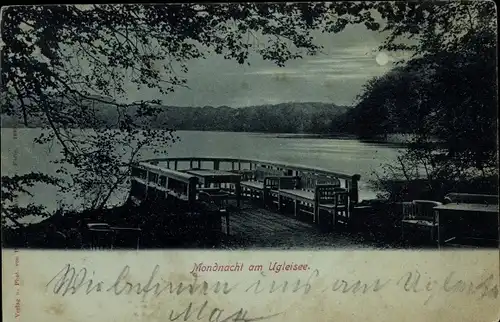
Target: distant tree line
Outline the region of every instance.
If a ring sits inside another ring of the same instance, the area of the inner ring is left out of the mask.
[[[203,130],[226,131],[257,132],[290,133],[328,133],[332,130],[331,126],[336,117],[346,112],[350,107],[338,106],[333,104],[321,103],[282,103],[284,104],[254,106],[235,109],[225,106],[216,108],[208,106],[197,108],[190,108],[168,107],[159,115],[164,117],[167,126],[180,130]]]
[[[210,106],[196,107],[162,106],[159,113],[153,119],[149,120],[151,128],[162,129],[160,128],[182,130],[253,132],[292,133],[311,133],[328,134],[336,131],[335,124],[337,118],[347,112],[351,108],[347,106],[339,106],[329,103],[308,102],[304,103],[284,103],[273,105],[265,105],[234,108],[227,106],[214,107]],[[118,115],[113,105],[100,102],[90,106],[98,115],[103,127],[114,127]],[[2,120],[4,127],[21,126],[22,122],[7,117]],[[30,127],[46,127],[41,118],[30,123]],[[129,114],[132,118],[138,107],[131,106],[129,110]]]

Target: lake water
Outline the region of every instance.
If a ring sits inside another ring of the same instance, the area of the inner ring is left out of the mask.
[[[376,192],[370,189],[368,181],[373,178],[373,172],[380,169],[380,163],[394,162],[398,153],[398,149],[395,145],[361,142],[356,140],[305,138],[283,138],[281,134],[239,133],[187,131],[179,131],[175,133],[180,137],[180,141],[173,144],[168,153],[168,157],[199,156],[228,157],[257,159],[298,164],[323,168],[344,173],[361,174],[360,191],[360,199],[369,199],[376,197]],[[33,171],[54,174],[57,166],[51,163],[57,156],[59,149],[51,145],[43,146],[33,143],[33,139],[40,134],[41,129],[17,129],[17,136],[14,136],[14,129],[2,129],[1,165],[2,175],[22,174]],[[26,204],[30,202],[44,205],[51,211],[55,210],[60,202],[68,203],[77,207],[81,200],[70,199],[66,196],[58,194],[55,187],[50,187],[39,185],[31,189],[33,196],[25,195],[18,199],[19,204]],[[126,190],[114,199],[112,203],[121,203],[126,196]],[[143,156],[147,158],[165,157],[146,151]]]

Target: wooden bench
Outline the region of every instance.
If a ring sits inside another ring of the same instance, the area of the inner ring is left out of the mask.
[[[436,242],[438,223],[436,219],[436,214],[434,208],[443,204],[439,202],[428,200],[414,200],[411,202],[405,202],[401,203],[402,209],[401,234],[403,242],[405,241],[405,234],[409,229],[423,231],[429,234],[430,240],[432,242]]]
[[[298,184],[298,177],[294,176],[283,176],[285,175],[277,177],[267,177],[265,182],[266,184],[265,188],[265,192],[266,202],[270,200],[277,208],[279,212],[282,206],[280,191],[289,190],[293,190],[297,188]]]
[[[228,194],[221,190],[217,191],[209,191],[211,192],[204,191],[200,191],[198,195],[198,200],[202,202],[204,202],[215,205],[216,206],[218,210],[222,210],[226,211],[228,198]]]
[[[221,224],[221,228],[225,228],[225,232],[228,236],[230,233],[230,223],[229,212],[227,208],[228,206],[228,194],[223,192],[222,190],[216,191],[213,190],[209,192],[205,191],[200,191],[198,195],[198,200],[203,203],[204,203],[210,207],[212,212],[217,212],[220,214]]]
[[[140,239],[142,231],[140,228],[128,227],[109,227],[114,233],[113,248],[133,248],[140,249]]]
[[[328,227],[333,227],[339,224],[346,226],[348,225],[350,217],[349,206],[349,193],[346,188],[336,187],[333,190],[333,203],[327,203],[329,200],[326,198],[320,202],[319,207],[319,212],[324,211],[327,216],[325,222],[320,222],[320,217],[318,214],[318,223]]]
[[[196,176],[173,170],[142,162],[132,167],[131,186],[131,196],[140,201],[144,201],[144,199],[159,199],[174,198],[187,203],[192,204],[196,199],[196,188],[199,180]]]
[[[248,194],[251,199],[260,199],[263,203],[265,198],[267,193],[272,189],[277,188],[278,182],[278,178],[284,176],[284,172],[279,170],[259,166],[254,170],[240,172],[242,175],[242,180],[240,184],[245,194]]]
[[[312,217],[312,222],[317,222],[319,213],[320,205],[330,205],[335,204],[335,194],[341,192],[337,189],[340,188],[340,180],[333,178],[312,174],[303,174],[288,181],[279,187],[279,191],[278,204],[280,209],[283,204],[283,199],[292,201],[294,208],[294,215],[296,216],[304,213]]]

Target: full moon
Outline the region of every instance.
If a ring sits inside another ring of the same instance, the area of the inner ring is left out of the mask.
[[[382,52],[381,52],[377,54],[376,58],[375,58],[378,65],[382,66],[386,65],[389,61],[389,56],[386,54]]]

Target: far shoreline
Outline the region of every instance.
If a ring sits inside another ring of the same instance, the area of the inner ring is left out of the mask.
[[[361,138],[354,134],[346,133],[291,133],[270,132],[248,131],[238,131],[216,130],[183,129],[181,130],[172,130],[172,133],[193,132],[224,133],[229,133],[253,135],[265,135],[283,139],[325,139],[348,140],[354,140],[367,143],[382,144],[387,144],[406,145],[409,141],[404,137],[408,134],[396,133],[392,133],[388,134],[388,138],[377,137],[371,138]],[[50,128],[42,127],[2,127],[2,129],[11,130],[15,129],[18,130],[51,130]],[[96,130],[91,128],[75,128],[74,130],[82,131],[89,130]],[[169,129],[165,129],[165,131],[169,131]],[[159,127],[157,130],[161,130]]]

